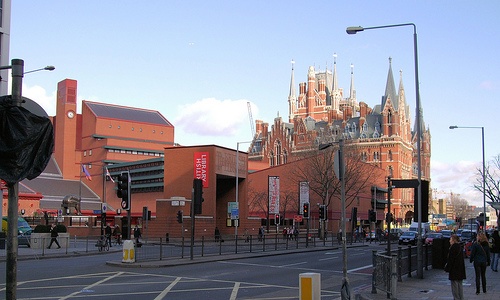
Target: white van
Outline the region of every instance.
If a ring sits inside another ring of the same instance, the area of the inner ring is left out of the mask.
[[[426,238],[424,237],[431,231],[430,228],[430,223],[426,222],[422,222],[421,224],[422,234],[422,238]],[[418,222],[412,222],[409,228],[409,232],[410,231],[418,232]]]

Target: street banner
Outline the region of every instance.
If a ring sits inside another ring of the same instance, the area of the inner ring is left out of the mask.
[[[269,206],[269,215],[275,214],[279,214],[279,194],[280,190],[279,187],[279,176],[268,176],[268,184]]]
[[[209,186],[209,153],[207,152],[195,152],[194,155],[194,178],[197,179],[201,179],[203,183],[203,188],[208,188]]]

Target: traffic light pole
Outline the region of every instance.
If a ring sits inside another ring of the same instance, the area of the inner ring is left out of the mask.
[[[387,256],[391,256],[391,224],[392,218],[389,217],[391,213],[391,192],[392,188],[391,177],[389,176],[387,181],[388,183],[388,189],[387,193],[388,197],[388,203],[387,208],[388,206],[388,211],[386,217],[387,224],[388,233],[387,248]]]

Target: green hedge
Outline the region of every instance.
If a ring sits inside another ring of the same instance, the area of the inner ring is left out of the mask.
[[[51,225],[47,225],[39,224],[41,225],[37,225],[34,229],[34,233],[50,233],[51,227]],[[58,234],[59,233],[66,233],[67,231],[67,229],[65,225],[61,224],[57,224],[56,226]]]

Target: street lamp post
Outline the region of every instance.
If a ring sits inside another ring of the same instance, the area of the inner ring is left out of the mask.
[[[344,149],[344,141],[342,138],[339,140],[338,161],[339,162],[338,169],[338,176],[341,183],[341,215],[342,245],[343,277],[341,291],[341,299],[351,299],[350,287],[347,275],[347,259],[346,236],[346,228],[345,224],[346,218],[346,213],[345,204],[346,200],[345,187],[345,172]],[[323,144],[319,146],[319,150],[325,149],[333,145],[333,142],[328,144]]]
[[[235,173],[236,185],[235,190],[236,194],[235,196],[235,200],[238,205],[238,214],[239,212],[239,145],[245,143],[252,143],[252,141],[246,141],[244,142],[237,142],[236,157],[236,161],[235,166],[236,168]],[[235,220],[235,240],[237,239],[238,233],[239,220]]]
[[[421,168],[421,117],[419,85],[418,66],[417,36],[416,25],[413,23],[404,23],[400,24],[395,24],[371,27],[363,27],[359,26],[347,27],[346,32],[349,34],[355,34],[365,30],[378,29],[407,26],[413,26],[414,54],[415,76],[416,108],[416,124],[417,146],[417,170],[418,184],[417,193],[418,213],[417,211],[418,219],[418,232],[419,236],[422,236],[422,213]],[[418,239],[417,248],[417,278],[423,278],[423,266],[422,239]]]
[[[18,209],[18,204],[19,200],[18,196],[19,184],[17,181],[16,183],[8,185],[8,198],[7,235],[6,272],[6,299],[16,299],[17,289],[16,291],[17,279],[17,275],[18,235],[17,229]],[[12,59],[10,66],[0,66],[0,70],[5,69],[12,69],[12,101],[14,106],[21,106],[23,102],[22,95],[22,82],[24,74],[31,73],[36,71],[45,70],[45,68],[26,72],[24,72],[24,61],[21,59]],[[50,71],[55,69],[52,65]],[[0,218],[1,216],[1,207],[0,209]]]
[[[467,129],[481,129],[482,133],[482,176],[483,196],[483,207],[484,225],[486,228],[486,185],[485,180],[486,182],[485,175],[485,157],[484,136],[484,127],[464,126],[459,126],[453,125],[455,126],[449,126],[449,129],[458,129],[462,128]]]

